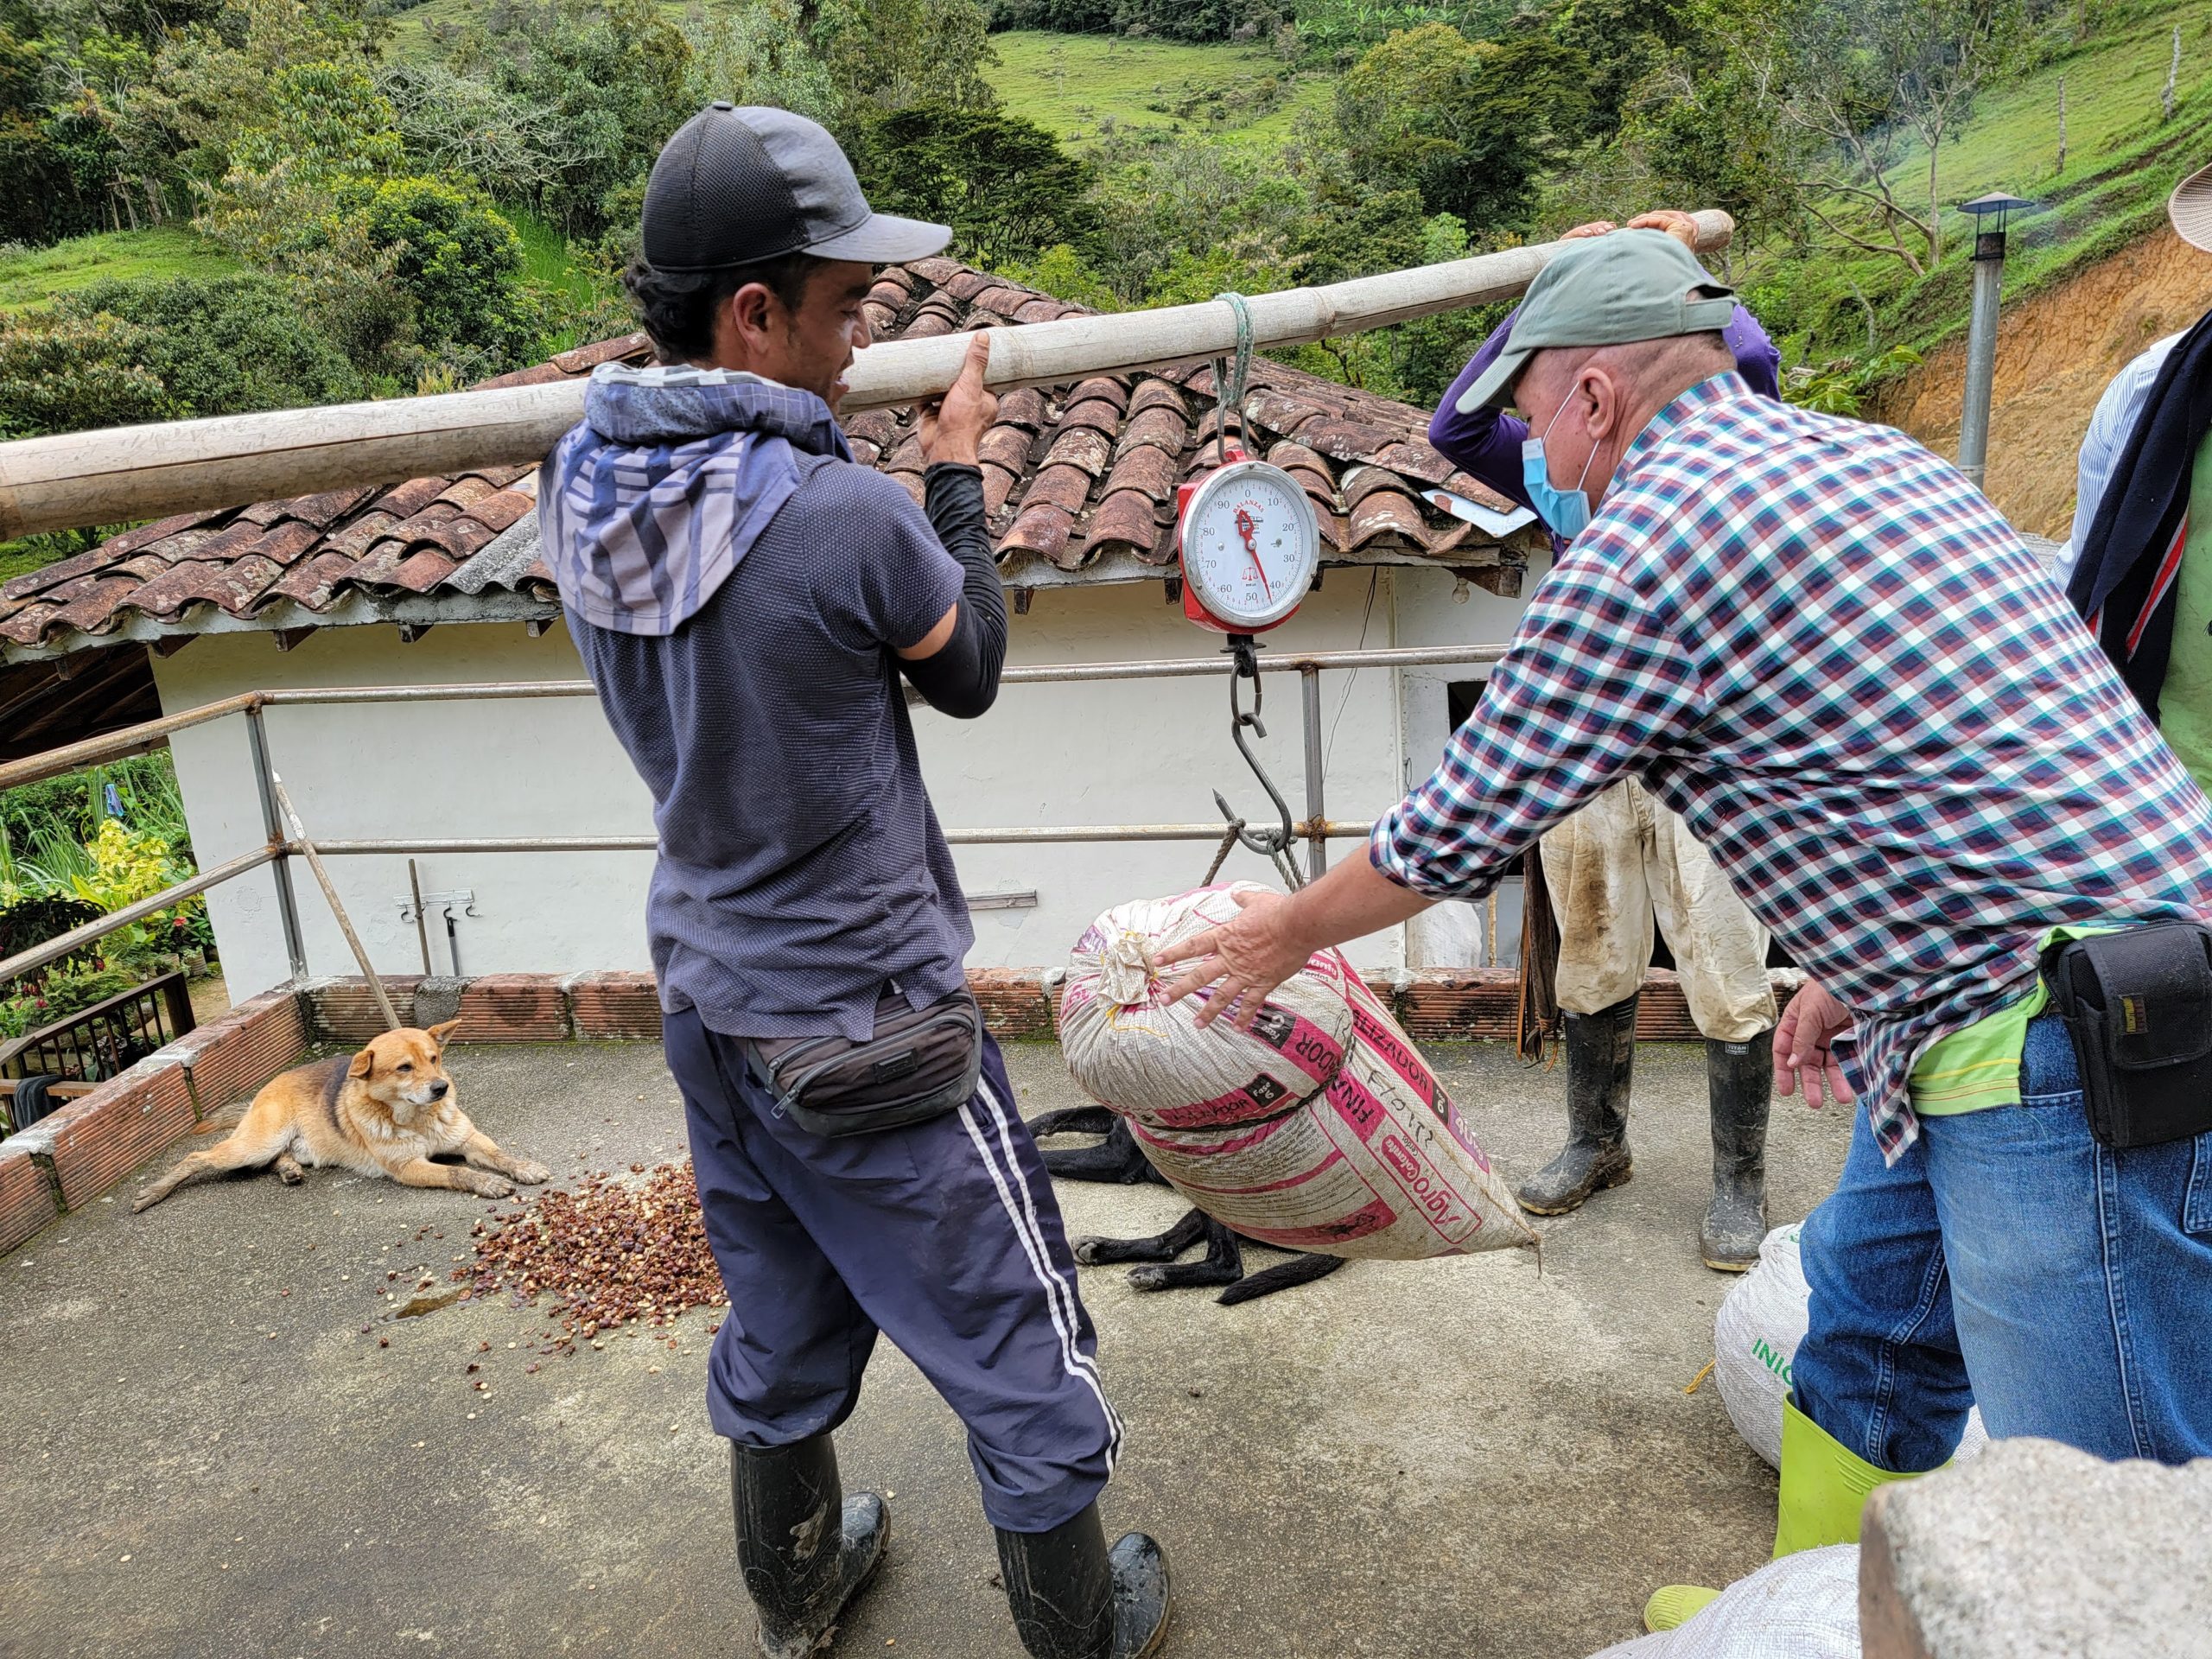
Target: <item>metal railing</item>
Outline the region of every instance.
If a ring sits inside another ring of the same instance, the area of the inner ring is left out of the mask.
[[[116,1075],[137,1060],[195,1028],[185,973],[173,971],[0,1045],[0,1080],[18,1080],[35,1076],[48,1076],[69,1081],[92,1082]]]
[[[267,841],[256,848],[105,917],[0,961],[0,983],[60,959],[109,933],[265,865],[272,865],[280,922],[294,978],[305,978],[308,971],[290,862],[304,848],[283,831],[264,714],[268,709],[290,706],[596,696],[589,680],[275,690],[248,692],[0,766],[0,791],[159,747],[176,733],[233,715],[243,717]],[[1325,871],[1329,839],[1364,839],[1372,825],[1326,817],[1319,676],[1327,671],[1491,664],[1501,659],[1507,647],[1495,645],[1291,653],[1258,660],[1261,673],[1300,675],[1306,817],[1292,824],[1294,838],[1305,842],[1309,878]],[[651,834],[416,839],[314,839],[314,849],[323,855],[404,855],[654,850],[658,842]],[[1222,841],[1229,826],[1218,822],[988,827],[946,830],[952,845]],[[1235,671],[1226,656],[1007,668],[1001,676],[1001,686],[1227,676]]]

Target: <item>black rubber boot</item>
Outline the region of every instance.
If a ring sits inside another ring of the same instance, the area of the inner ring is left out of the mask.
[[[887,1510],[880,1495],[868,1491],[843,1500],[833,1441],[826,1433],[783,1447],[760,1451],[733,1444],[733,1496],[738,1558],[745,1585],[759,1615],[760,1651],[770,1659],[803,1659],[828,1649],[842,1611],[874,1573],[883,1559],[888,1535]]]
[[[1700,1232],[1700,1254],[1707,1266],[1723,1272],[1744,1272],[1756,1263],[1766,1228],[1764,1194],[1764,1150],[1773,1086],[1772,1030],[1768,1030],[1739,1045],[1708,1040],[1707,1046],[1713,1166],[1713,1196]]]
[[[1637,997],[1634,996],[1590,1015],[1567,1014],[1564,1018],[1569,1136],[1565,1148],[1543,1169],[1522,1184],[1516,1195],[1521,1206],[1533,1214],[1557,1215],[1576,1209],[1596,1191],[1627,1182],[1633,1170],[1624,1134],[1634,1056]]]
[[[1158,1543],[1144,1533],[1126,1533],[1108,1550],[1095,1503],[1058,1528],[1039,1534],[996,1531],[1003,1580],[1020,1638],[1032,1659],[1142,1659],[1156,1651],[1170,1623],[1172,1603],[1167,1561]]]

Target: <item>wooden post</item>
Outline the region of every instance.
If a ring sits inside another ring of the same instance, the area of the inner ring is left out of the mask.
[[[320,855],[308,835],[279,777],[273,770],[269,774],[273,795],[302,853],[321,886],[339,926],[360,969],[388,1029],[396,1030],[402,1025],[338,894]]]
[[[2067,136],[2065,89],[2065,78],[2062,73],[2057,81],[2057,144],[2056,172],[2063,176],[2067,154]]]
[[[2172,32],[2169,73],[2162,91],[2162,120],[2171,121],[2175,114],[2177,86],[2182,51],[2182,29],[2177,24]]]
[[[581,418],[587,381],[581,376],[559,382],[58,435],[0,444],[0,538],[467,471],[537,461]],[[1565,244],[1553,242],[1326,285],[1252,296],[1246,302],[1257,348],[1306,343],[1518,296]],[[1237,319],[1227,302],[1210,302],[1141,312],[1077,316],[994,330],[988,383],[995,391],[1072,383],[1092,375],[1205,361],[1236,349]],[[844,413],[905,405],[946,391],[958,374],[969,340],[958,334],[887,342],[860,353],[848,373]],[[1725,249],[1734,227],[1726,213],[1708,209],[1695,215],[1700,251]]]

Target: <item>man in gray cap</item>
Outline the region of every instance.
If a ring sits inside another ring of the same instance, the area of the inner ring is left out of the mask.
[[[1166,1559],[1142,1533],[1107,1546],[1096,1505],[1120,1445],[1052,1190],[964,978],[967,906],[920,773],[905,690],[961,719],[991,707],[1006,648],[1007,613],[986,531],[976,444],[993,418],[987,335],[976,337],[958,382],[920,414],[926,505],[852,457],[835,418],[849,365],[870,337],[861,308],[877,264],[938,253],[948,230],[872,212],[844,156],[823,128],[786,111],[715,104],[674,136],[652,168],[630,287],[660,361],[645,369],[602,365],[588,390],[585,418],[549,456],[539,480],[543,544],[574,637],[611,724],[654,797],[659,846],[646,912],[671,1069],[683,1092],[704,1225],[731,1300],[709,1363],[709,1417],[731,1444],[738,1559],[769,1659],[817,1653],[883,1557],[889,1523],[879,1495],[843,1497],[832,1433],[852,1412],[878,1332],[889,1335],[961,1416],[1020,1637],[1036,1659],[1135,1659],[1157,1647],[1170,1611]]]
[[[1507,348],[1472,391],[1524,411],[1529,487],[1553,524],[1589,519],[1541,583],[1472,718],[1455,734],[1437,773],[1377,823],[1368,850],[1294,896],[1249,895],[1237,919],[1162,955],[1189,964],[1170,996],[1214,988],[1198,1020],[1250,1024],[1267,995],[1319,949],[1406,919],[1438,898],[1480,898],[1539,836],[1622,776],[1634,776],[1685,820],[1734,889],[1810,976],[1783,1017],[1774,1044],[1779,1090],[1863,1103],[1839,1185],[1802,1230],[1811,1312],[1784,1414],[1777,1554],[1854,1539],[1869,1488],[1946,1462],[1975,1402],[1991,1434],[2051,1437],[2107,1458],[2212,1455],[2212,1356],[2202,1337],[2212,1281],[2212,1092],[2196,1077],[2212,1004],[2212,811],[2034,556],[1961,474],[1900,433],[1762,398],[1736,373],[1722,336],[1733,302],[1678,241],[1626,230],[1560,251],[1531,286]],[[2127,1020],[2085,1018],[2072,995],[2047,993],[2038,969],[2050,945],[2091,958]],[[1647,1621],[1670,1625],[1695,1603],[1686,1587],[1655,1597]],[[2170,942],[2180,968],[2131,979],[2139,950]],[[2101,1092],[2119,1075],[2133,1104],[2116,1118]]]

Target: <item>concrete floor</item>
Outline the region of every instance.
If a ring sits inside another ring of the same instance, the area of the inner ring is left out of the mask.
[[[380,1324],[385,1272],[449,1268],[483,1203],[316,1171],[296,1190],[264,1176],[196,1188],[133,1217],[129,1182],[0,1262],[0,1653],[31,1655],[749,1654],[752,1622],[730,1564],[724,1458],[702,1412],[706,1313],[684,1319],[677,1347],[635,1337],[525,1370],[542,1320],[496,1300]],[[1644,1592],[1669,1579],[1724,1582],[1758,1566],[1771,1539],[1773,1478],[1732,1431],[1713,1387],[1681,1392],[1709,1357],[1712,1314],[1728,1282],[1699,1265],[1694,1243],[1707,1172],[1701,1055],[1694,1048],[1647,1046],[1640,1055],[1633,1127],[1637,1179],[1546,1228],[1541,1274],[1526,1251],[1430,1263],[1357,1263],[1324,1281],[1231,1310],[1198,1292],[1140,1294],[1113,1268],[1084,1270],[1107,1382],[1130,1431],[1106,1520],[1154,1529],[1173,1553],[1179,1609],[1166,1654],[1188,1659],[1582,1656],[1635,1631]],[[894,1492],[894,1555],[839,1640],[838,1652],[1017,1659],[956,1421],[887,1344],[842,1446],[848,1478]],[[454,1065],[471,1113],[499,1141],[570,1172],[680,1155],[681,1116],[657,1049],[615,1046],[461,1049]],[[1446,1082],[1510,1177],[1548,1157],[1560,1132],[1561,1080],[1492,1048],[1439,1051]],[[1773,1220],[1802,1217],[1840,1166],[1847,1120],[1778,1104],[1771,1150]],[[1166,1190],[1063,1186],[1071,1232],[1153,1232],[1180,1213]],[[1056,1049],[1011,1052],[1027,1112],[1073,1102]]]

